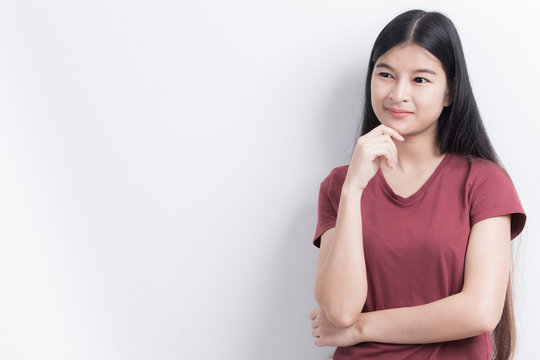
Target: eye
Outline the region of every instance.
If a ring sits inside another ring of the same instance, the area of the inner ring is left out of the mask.
[[[379,72],[379,76],[383,77],[384,78],[390,78],[391,76],[390,74],[385,72],[381,72],[380,74]]]
[[[416,77],[414,80],[415,82],[420,83],[424,83],[428,82],[428,80],[422,77]]]

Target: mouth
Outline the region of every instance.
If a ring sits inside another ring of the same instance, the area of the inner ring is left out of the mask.
[[[402,118],[412,114],[412,112],[407,111],[399,109],[391,108],[386,108],[387,111],[393,116],[398,118]]]

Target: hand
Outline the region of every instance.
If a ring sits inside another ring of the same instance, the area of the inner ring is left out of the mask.
[[[317,308],[310,313],[310,319],[312,319],[312,334],[316,339],[313,345],[320,346],[349,346],[354,345],[360,342],[360,335],[356,325],[346,328],[339,327],[331,323],[326,316],[325,312],[321,308]]]
[[[379,168],[382,160],[386,159],[387,166],[394,169],[398,158],[397,149],[392,138],[402,141],[406,141],[397,131],[382,124],[373,129],[368,133],[362,136],[357,140],[344,184],[345,187],[351,187],[355,189],[364,189],[376,173]]]

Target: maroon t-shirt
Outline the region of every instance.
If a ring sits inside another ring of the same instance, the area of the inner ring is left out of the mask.
[[[367,298],[363,312],[422,305],[460,292],[463,286],[465,257],[470,230],[475,223],[489,217],[511,214],[511,239],[515,238],[524,228],[526,217],[516,191],[509,176],[505,170],[493,162],[477,158],[469,159],[457,154],[447,153],[434,172],[419,190],[410,196],[405,198],[394,193],[386,181],[380,169],[362,192],[361,205],[363,239],[368,285]],[[348,347],[338,347],[333,358],[343,360],[362,359],[431,359],[435,360],[491,359],[493,351],[490,332],[462,340],[425,344],[394,344],[367,342]],[[341,191],[348,169],[347,165],[333,169],[320,185],[318,208],[318,220],[313,244],[319,248],[322,233],[335,226]]]

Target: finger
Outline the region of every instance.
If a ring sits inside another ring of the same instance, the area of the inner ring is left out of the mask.
[[[381,125],[383,126],[382,130],[384,135],[385,134],[389,135],[392,137],[400,141],[405,141],[405,138],[394,129],[387,126]]]
[[[390,135],[384,134],[382,136],[381,134],[377,140],[373,139],[373,143],[380,145],[388,146],[391,150],[392,155],[391,158],[391,162],[397,162],[397,148]]]
[[[386,144],[387,143],[383,144],[372,146],[371,145],[369,149],[371,153],[370,159],[375,162],[375,159],[379,157],[383,157],[386,161],[388,167],[394,168],[394,155],[391,148]]]
[[[389,127],[382,124],[373,129],[373,130],[369,132],[369,134],[378,135],[384,134],[389,135],[394,138],[400,141],[405,141],[405,139],[394,129]]]
[[[393,169],[395,168],[395,162],[397,158],[397,150],[395,150],[393,146],[391,146],[394,145],[392,141],[388,140],[392,145],[390,145],[387,141],[383,146],[383,151],[382,155],[385,157],[387,166]]]
[[[392,154],[392,161],[395,165],[397,162],[397,148],[395,144],[390,137],[385,135],[385,138],[387,143],[391,150]]]

